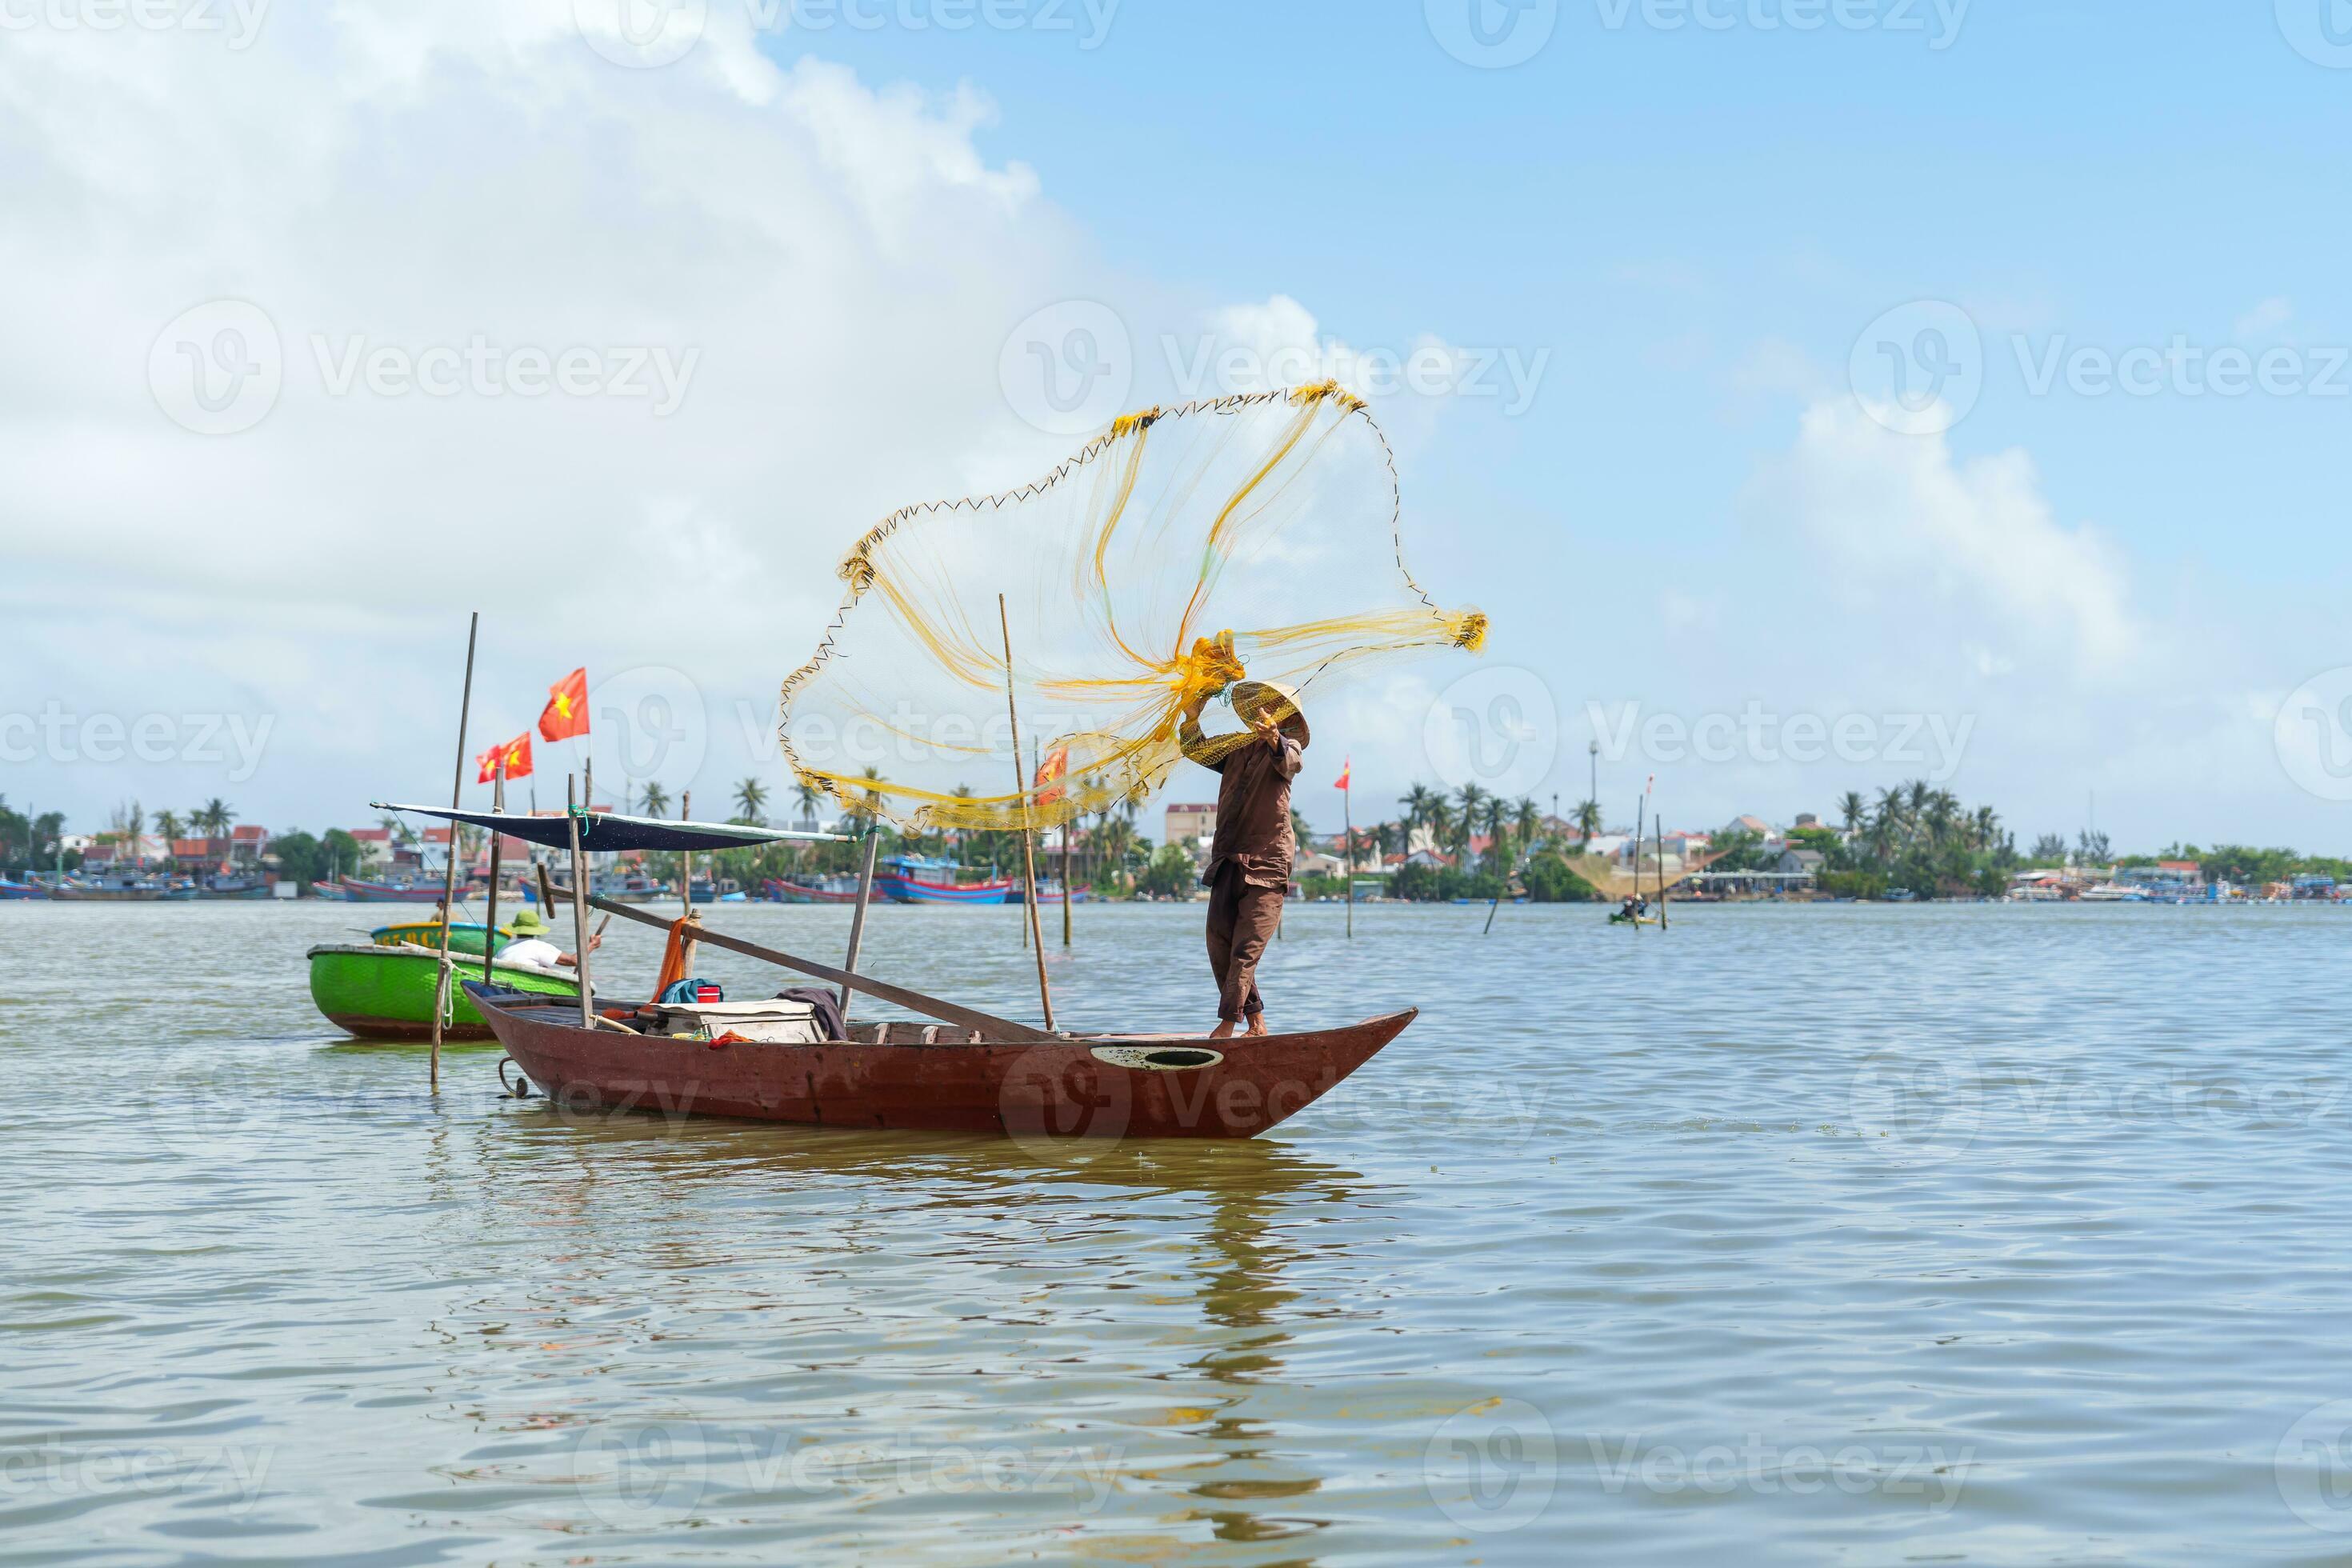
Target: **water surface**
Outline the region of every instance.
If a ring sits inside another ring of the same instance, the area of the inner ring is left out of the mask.
[[[12,1177],[0,1300],[0,1559],[12,1563],[772,1563],[2333,1562],[2352,1555],[2351,1321],[2342,963],[2352,917],[2317,910],[1822,907],[1684,910],[1667,932],[1614,931],[1580,908],[1417,909],[1296,910],[1262,977],[1277,1024],[1331,1023],[1416,1003],[1423,1019],[1346,1086],[1259,1142],[1035,1149],[1003,1141],[576,1114],[499,1096],[496,1047],[451,1050],[435,1099],[422,1049],[347,1045],[311,1009],[301,953],[384,910],[304,905],[0,906],[0,1084]],[[1198,909],[1078,907],[1076,948],[1048,952],[1066,1025],[1135,1028],[1207,1020]],[[887,910],[868,928],[869,969],[1030,1018],[1035,981],[1011,910]],[[714,923],[761,942],[837,954],[845,910],[723,906]],[[602,970],[629,990],[650,983],[657,938],[616,927]],[[711,950],[703,967],[743,996],[774,972]]]

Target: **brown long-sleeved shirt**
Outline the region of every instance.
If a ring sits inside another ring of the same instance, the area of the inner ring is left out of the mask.
[[[1180,744],[1185,758],[1221,774],[1217,822],[1202,885],[1213,885],[1221,864],[1234,861],[1247,884],[1270,888],[1286,888],[1297,847],[1290,810],[1290,784],[1303,764],[1303,745],[1284,734],[1269,745],[1254,731],[1212,738],[1203,735],[1195,718],[1185,718],[1179,729]]]

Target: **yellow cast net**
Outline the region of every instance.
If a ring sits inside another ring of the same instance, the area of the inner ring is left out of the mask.
[[[1038,480],[1011,491],[910,506],[890,514],[860,539],[838,568],[847,593],[818,650],[782,683],[780,738],[795,776],[842,804],[918,831],[1045,826],[1142,797],[1161,785],[1179,759],[1179,715],[1194,698],[1222,699],[1243,676],[1294,687],[1309,717],[1330,732],[1339,676],[1385,657],[1483,645],[1486,619],[1476,609],[1441,609],[1404,566],[1394,456],[1361,401],[1331,384],[1225,397],[1124,416]],[[1024,755],[1015,759],[1011,734],[1016,710]],[[1238,729],[1229,712],[1203,728]]]

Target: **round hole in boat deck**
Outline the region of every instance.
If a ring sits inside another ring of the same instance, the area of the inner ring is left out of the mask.
[[[1179,1070],[1201,1068],[1217,1064],[1223,1059],[1223,1053],[1207,1048],[1181,1047],[1102,1046],[1092,1048],[1091,1055],[1110,1065],[1155,1070]]]

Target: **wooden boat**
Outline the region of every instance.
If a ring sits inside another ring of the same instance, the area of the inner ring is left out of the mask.
[[[49,889],[37,883],[21,882],[0,877],[0,900],[47,900],[50,895]]]
[[[928,904],[936,903],[1000,905],[1013,900],[1016,883],[1009,878],[959,884],[955,879],[957,862],[902,855],[886,861],[874,879],[873,890],[893,902],[904,904]]]
[[[365,880],[346,876],[341,879],[341,896],[350,901],[365,902],[437,903],[445,895],[445,886],[441,881],[388,883]]]
[[[436,949],[407,943],[383,945],[369,943],[322,944],[308,950],[310,992],[320,1012],[334,1025],[360,1037],[397,1040],[429,1039],[439,955]],[[531,966],[492,960],[492,973],[504,987],[562,999],[577,1012],[577,980]],[[453,1019],[444,1026],[444,1039],[485,1041],[493,1037],[491,1029],[469,1000],[461,995],[453,1002]],[[470,973],[478,983],[482,965],[478,956],[457,968],[460,978]]]
[[[582,1027],[578,1005],[469,982],[463,988],[523,1074],[558,1104],[741,1118],[821,1126],[1052,1137],[1250,1138],[1281,1122],[1347,1079],[1417,1016],[1412,1009],[1335,1029],[1222,1040],[1172,1035],[1072,1036],[1003,1041],[950,1025],[867,1023],[852,1025],[850,1040],[784,1045],[635,1031],[655,1010],[606,1009],[596,1029]]]
[[[853,876],[828,879],[822,884],[787,879],[770,879],[763,885],[763,895],[768,901],[853,905],[859,900],[858,879]]]

